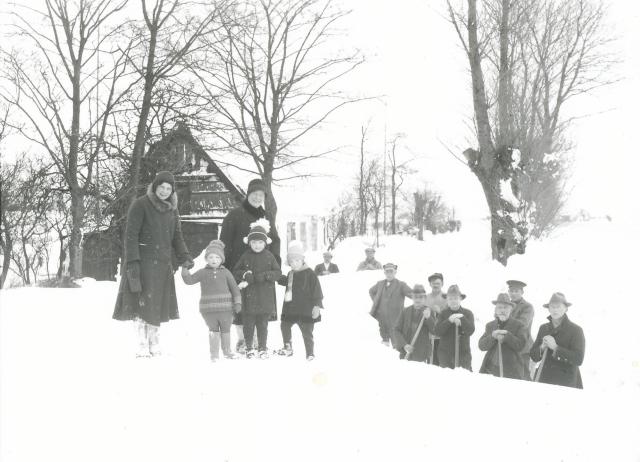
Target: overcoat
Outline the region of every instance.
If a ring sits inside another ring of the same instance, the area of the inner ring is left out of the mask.
[[[410,345],[421,321],[425,308],[417,308],[413,305],[404,309],[401,313],[395,326],[396,349],[400,352],[400,358],[404,359],[406,355],[404,348],[406,345]],[[430,358],[431,352],[431,343],[429,333],[433,333],[436,319],[435,313],[432,311],[431,316],[423,321],[420,332],[416,338],[414,349],[409,358],[413,361],[425,362]]]
[[[450,322],[449,318],[452,314],[459,313],[463,315],[461,319],[461,325],[458,329],[459,337],[459,366],[472,371],[471,362],[470,337],[475,331],[474,317],[472,312],[466,308],[460,307],[457,311],[453,311],[451,308],[447,307],[439,313],[435,328],[435,334],[440,337],[437,351],[438,355],[439,365],[442,367],[454,368],[455,356],[455,330],[454,323]]]
[[[313,307],[317,306],[323,308],[322,300],[323,296],[321,285],[317,275],[308,267],[298,271],[290,271],[288,275],[281,276],[278,281],[280,285],[287,287],[290,276],[292,279],[292,296],[290,301],[284,301],[280,320],[294,323],[299,322],[305,322],[314,323],[322,321],[319,315],[315,320],[312,316]]]
[[[120,283],[113,318],[119,320],[131,320],[138,317],[153,325],[179,318],[179,314],[174,281],[174,272],[178,265],[191,258],[183,238],[177,207],[177,195],[174,191],[167,202],[160,200],[152,189],[150,184],[145,195],[138,198],[133,202],[128,212],[125,234],[125,244]],[[130,290],[127,274],[128,265],[137,261],[140,265],[140,279],[142,288],[142,292],[134,292]]]
[[[275,284],[282,274],[280,267],[273,254],[266,249],[258,253],[249,248],[241,257],[236,264],[233,271],[233,275],[238,282],[249,279],[244,275],[251,270],[251,280],[248,286],[242,290],[242,312],[252,314],[272,314],[271,320],[276,320],[276,301]]]
[[[498,341],[492,335],[493,331],[500,329],[508,331],[502,342],[501,348],[503,368],[503,377],[524,380],[524,369],[522,356],[520,353],[526,342],[526,330],[524,325],[519,321],[509,317],[504,323],[496,319],[486,324],[485,332],[479,340],[478,344],[481,351],[486,351],[486,353],[479,372],[499,376],[499,366]]]

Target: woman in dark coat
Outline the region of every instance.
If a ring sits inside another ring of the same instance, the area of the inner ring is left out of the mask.
[[[497,344],[500,343],[503,377],[524,380],[524,368],[520,352],[526,343],[526,328],[521,322],[511,316],[515,304],[506,293],[502,293],[492,302],[495,306],[495,319],[487,324],[485,331],[478,343],[480,351],[487,351],[479,372],[500,377],[500,357]]]
[[[175,262],[189,268],[194,264],[183,239],[178,211],[174,176],[169,172],[164,171],[159,173],[148,187],[145,195],[138,198],[133,202],[128,212],[125,235],[125,245],[119,290],[113,318],[122,321],[135,320],[138,337],[138,356],[159,355],[158,332],[160,323],[179,318],[174,281]]]
[[[266,247],[275,257],[279,266],[281,265],[280,248],[280,240],[275,225],[275,221],[272,214],[265,210],[266,190],[264,182],[260,179],[250,180],[247,190],[247,196],[241,205],[229,212],[223,221],[220,239],[225,243],[225,261],[227,267],[233,269],[243,254],[250,247],[243,240],[250,230],[250,224],[261,218],[268,219],[270,226],[268,236],[272,242]],[[237,327],[236,331],[238,338],[237,351],[244,353],[244,337],[242,327],[242,313],[234,315],[234,323]]]
[[[585,339],[582,328],[569,320],[566,314],[570,305],[563,293],[557,292],[552,295],[549,303],[542,306],[549,309],[550,314],[548,318],[549,322],[540,326],[536,339],[530,351],[531,357],[535,363],[541,360],[546,349],[547,351],[544,363],[540,372],[539,382],[583,389],[583,385],[579,368],[583,361],[585,350]]]

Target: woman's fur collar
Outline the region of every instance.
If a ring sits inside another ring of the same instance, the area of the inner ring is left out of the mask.
[[[177,210],[177,193],[174,191],[169,197],[167,201],[164,201],[159,198],[152,189],[152,184],[149,184],[147,188],[147,192],[146,194],[152,204],[157,211],[162,212],[166,212],[174,210]]]

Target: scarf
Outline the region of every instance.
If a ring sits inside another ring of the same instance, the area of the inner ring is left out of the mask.
[[[151,203],[156,210],[162,213],[174,210],[177,210],[177,201],[178,203],[177,194],[174,190],[167,200],[161,200],[155,193],[152,188],[152,184],[149,184],[147,188],[146,194]]]
[[[303,264],[300,269],[290,271],[287,278],[287,287],[284,300],[286,302],[288,302],[292,301],[292,289],[294,273],[302,271],[309,268],[306,263],[303,263]]]
[[[245,200],[242,205],[249,214],[257,218],[265,218],[266,214],[265,209],[261,206],[257,208],[252,206],[248,201],[249,200]]]

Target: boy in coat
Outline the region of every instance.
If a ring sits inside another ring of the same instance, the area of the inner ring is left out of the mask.
[[[465,299],[466,295],[462,294],[457,285],[451,285],[446,293],[447,307],[439,315],[435,327],[435,334],[440,337],[438,349],[438,360],[441,367],[449,368],[462,367],[471,371],[471,361],[470,338],[475,329],[473,312],[461,306],[461,301]],[[459,361],[457,365],[455,363],[456,335],[456,325],[458,329],[458,343]]]
[[[511,316],[511,317],[519,321],[524,325],[526,337],[526,341],[520,353],[522,357],[524,379],[531,380],[533,367],[529,352],[533,343],[531,329],[534,316],[534,309],[532,305],[523,298],[524,288],[527,284],[518,280],[508,280],[507,282],[509,295],[511,300],[515,304]]]
[[[582,328],[569,320],[566,314],[571,305],[563,293],[557,292],[552,295],[549,303],[542,305],[550,311],[549,322],[540,326],[536,339],[531,349],[531,358],[536,362],[540,361],[547,351],[544,363],[539,365],[539,382],[583,389],[583,385],[579,368],[583,361],[585,350],[585,339]]]
[[[221,344],[224,357],[228,359],[235,359],[235,354],[231,351],[230,340],[230,333],[233,317],[233,312],[241,311],[241,292],[231,272],[223,266],[224,261],[224,243],[219,240],[212,240],[205,250],[205,259],[207,263],[205,267],[197,271],[192,275],[188,269],[183,266],[181,274],[183,281],[189,286],[200,282],[201,294],[199,304],[200,312],[209,329],[210,358],[214,362],[219,359],[219,352]]]
[[[339,269],[337,265],[331,262],[332,258],[332,253],[326,250],[323,254],[323,258],[324,262],[316,266],[314,270],[316,275],[321,276],[335,273],[339,273]]]
[[[375,270],[384,269],[380,262],[375,259],[375,249],[370,247],[365,249],[365,253],[366,257],[364,261],[359,264],[356,271]]]
[[[261,219],[251,224],[250,234],[245,238],[250,248],[242,255],[236,264],[233,273],[242,291],[242,307],[243,329],[246,345],[246,354],[248,358],[254,358],[253,340],[254,328],[257,332],[259,356],[262,360],[268,357],[267,348],[268,322],[276,313],[275,283],[281,275],[280,267],[274,255],[265,248],[271,242],[268,236],[269,228],[269,221]]]
[[[429,361],[431,354],[431,348],[430,333],[433,332],[435,324],[435,313],[426,305],[427,299],[427,295],[423,285],[416,284],[413,289],[412,296],[414,304],[406,308],[402,311],[395,326],[396,349],[400,352],[400,359],[404,359],[409,355],[408,360],[422,362]],[[422,324],[420,331],[417,335],[415,343],[411,345],[413,339],[421,322]]]
[[[281,329],[284,346],[277,354],[287,356],[293,356],[292,341],[292,325],[297,324],[301,331],[305,347],[306,357],[308,361],[314,360],[314,343],[313,334],[314,324],[320,321],[323,295],[318,276],[305,264],[302,244],[297,241],[291,241],[288,248],[287,260],[291,268],[287,276],[281,276],[278,282],[287,288],[285,294],[281,318]]]
[[[411,297],[412,292],[410,287],[404,282],[396,279],[397,265],[390,263],[384,265],[385,280],[380,281],[370,288],[369,294],[373,302],[370,314],[378,321],[380,334],[382,341],[385,345],[390,346],[394,339],[393,331],[397,321],[404,307],[405,298]]]
[[[521,351],[526,342],[526,334],[524,325],[519,321],[511,317],[514,304],[507,293],[502,293],[492,302],[495,306],[495,319],[487,324],[485,330],[478,343],[480,351],[487,351],[480,369],[480,373],[490,374],[500,377],[500,361],[502,361],[503,377],[524,380]]]

